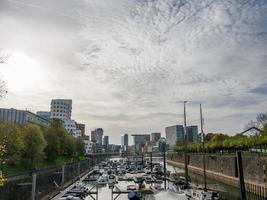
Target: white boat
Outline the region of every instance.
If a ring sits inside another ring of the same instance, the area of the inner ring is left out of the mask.
[[[195,200],[218,200],[219,198],[219,193],[215,191],[209,190],[206,191],[200,188],[195,188],[191,189],[192,190],[186,192],[186,194],[190,199]]]
[[[128,185],[127,188],[127,190],[135,190],[133,191],[137,190],[137,186],[135,185]]]

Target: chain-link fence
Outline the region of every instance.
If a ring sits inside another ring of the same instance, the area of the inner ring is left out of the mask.
[[[49,196],[53,196],[58,193],[61,189],[70,184],[74,182],[83,174],[87,172],[91,169],[93,162],[90,164],[89,160],[85,160],[79,162],[71,163],[60,166],[29,172],[26,174],[19,175],[7,178],[7,180],[4,185],[0,187],[0,200],[28,200],[49,199]]]

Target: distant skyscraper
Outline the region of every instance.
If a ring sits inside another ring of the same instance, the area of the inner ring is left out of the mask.
[[[107,151],[107,149],[109,144],[109,136],[105,135],[107,136],[104,136],[103,141],[103,145]]]
[[[151,133],[151,141],[158,142],[161,137],[161,133]]]
[[[128,142],[129,138],[128,140],[128,135],[126,132],[125,134],[121,136],[121,146],[128,146]]]
[[[146,142],[150,141],[150,135],[148,134],[143,134],[137,135],[139,134],[135,134],[131,136],[134,136],[134,143],[135,145],[139,145],[140,144],[142,146],[146,144]]]
[[[182,125],[173,125],[175,126],[167,127],[165,128],[166,138],[167,144],[171,147],[175,146],[177,144],[182,145],[184,140],[184,129]]]
[[[70,99],[52,99],[50,108],[51,116],[52,120],[54,118],[62,120],[64,122],[68,120],[71,120],[72,106],[72,100]]]
[[[98,143],[98,144],[102,145],[103,130],[102,128],[98,128],[92,131],[91,132],[91,141],[94,142]]]
[[[188,140],[189,143],[196,143],[198,140],[198,126],[187,126],[187,130]]]

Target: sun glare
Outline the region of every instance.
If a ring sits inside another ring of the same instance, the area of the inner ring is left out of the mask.
[[[18,91],[35,88],[42,75],[41,69],[39,63],[35,60],[29,56],[23,53],[19,52],[12,52],[6,64],[2,65],[2,73],[1,75],[6,83],[7,88],[11,91]]]

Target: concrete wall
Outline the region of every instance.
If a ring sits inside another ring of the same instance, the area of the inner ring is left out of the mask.
[[[244,177],[246,181],[253,182],[260,184],[266,184],[266,170],[264,170],[267,166],[267,156],[256,154],[243,155],[242,157],[243,159]],[[235,154],[206,154],[206,169],[210,171],[216,172],[221,174],[233,177],[237,177],[237,165],[236,161]],[[195,167],[203,168],[203,158],[201,154],[188,154],[188,164]],[[168,159],[173,161],[177,161],[183,163],[184,161],[184,155],[181,153],[172,153],[174,154],[168,153]]]

